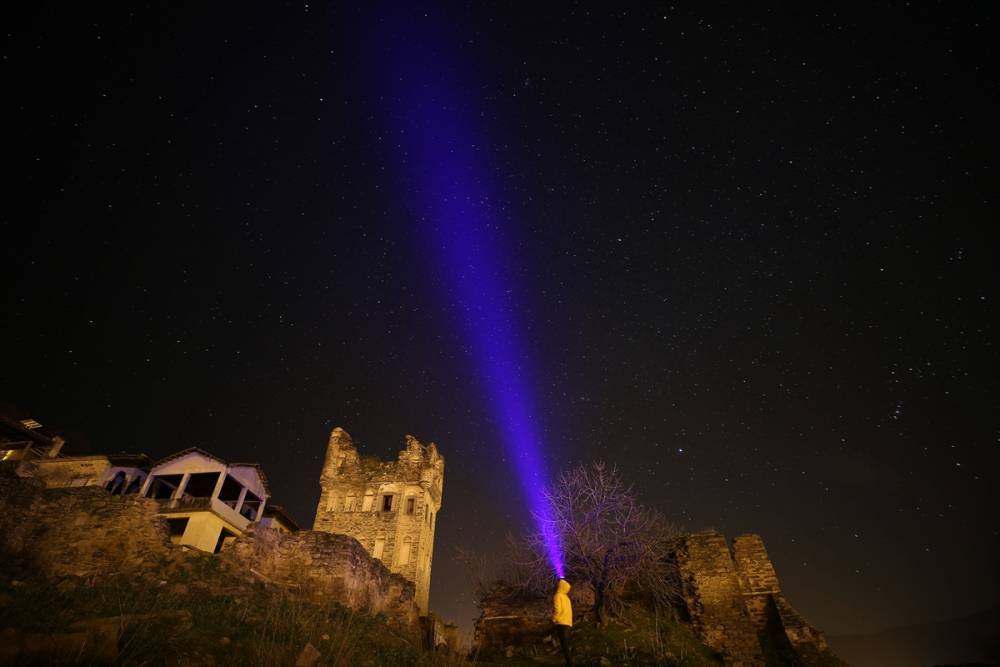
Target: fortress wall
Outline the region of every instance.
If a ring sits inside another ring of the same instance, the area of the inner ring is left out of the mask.
[[[222,557],[238,568],[250,570],[265,580],[318,600],[335,600],[353,609],[363,609],[373,613],[382,613],[399,625],[415,627],[418,620],[414,583],[397,574],[391,573],[381,562],[372,558],[358,541],[348,536],[318,531],[303,531],[288,533],[262,528],[248,531],[224,547]]]
[[[157,501],[132,495],[110,495],[101,487],[43,488],[39,481],[19,479],[10,468],[0,469],[0,547],[8,556],[24,558],[41,571],[51,576],[91,576],[153,567],[156,556],[171,548],[167,526],[157,513]]]
[[[384,613],[394,624],[416,628],[418,610],[414,600],[414,584],[392,573],[351,537],[323,532],[306,531],[283,533],[266,527],[248,531],[226,546],[221,554],[213,556],[172,544],[166,522],[158,513],[158,501],[134,496],[109,495],[102,487],[44,488],[38,480],[17,478],[11,466],[0,465],[0,556],[22,560],[42,574],[53,578],[103,576],[116,573],[137,577],[166,578],[176,568],[193,559],[216,558],[221,566],[218,580],[199,582],[212,589],[235,584],[246,587],[259,580],[315,599],[334,600],[352,608]]]
[[[374,557],[382,562],[392,571],[413,582],[416,587],[416,602],[422,613],[427,613],[437,514],[440,510],[443,485],[444,461],[433,442],[425,446],[411,436],[405,437],[406,444],[397,461],[385,462],[360,456],[349,434],[338,426],[331,432],[326,457],[320,477],[321,492],[313,526],[314,530],[348,535],[355,538]],[[382,500],[388,495],[392,496],[392,508],[385,512]],[[410,498],[414,504],[413,513],[408,512]]]
[[[686,535],[679,546],[677,556],[682,582],[682,592],[693,627],[704,643],[725,656],[727,665],[734,667],[761,667],[765,665],[755,625],[746,609],[738,571],[730,553],[725,537],[719,533],[712,531]]]

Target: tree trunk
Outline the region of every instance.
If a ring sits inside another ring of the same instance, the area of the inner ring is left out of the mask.
[[[607,615],[605,601],[604,585],[599,585],[594,587],[594,610],[595,620],[600,628],[606,627],[607,623]]]

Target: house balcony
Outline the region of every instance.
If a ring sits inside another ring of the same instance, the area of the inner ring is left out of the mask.
[[[212,510],[212,498],[206,498],[185,496],[181,498],[162,499],[158,501],[159,512],[163,514],[167,514],[183,512]]]
[[[183,496],[184,497],[158,500],[158,512],[165,515],[198,512],[211,512],[241,532],[245,530],[251,522],[248,518],[237,512],[231,503],[214,498]]]

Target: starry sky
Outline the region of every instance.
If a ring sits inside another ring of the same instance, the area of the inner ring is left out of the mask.
[[[365,454],[394,458],[406,433],[437,443],[448,463],[433,568],[431,608],[467,627],[476,613],[467,576],[453,556],[456,546],[488,553],[529,522],[490,397],[430,228],[418,220],[405,142],[393,124],[407,109],[379,71],[396,25],[454,64],[446,75],[461,86],[456,111],[470,122],[504,274],[510,325],[529,375],[549,472],[598,459],[616,465],[641,498],[685,528],[763,535],[791,604],[832,636],[962,615],[1000,604],[997,473],[1000,451],[992,227],[997,219],[998,71],[991,57],[998,30],[990,3],[867,3],[867,7],[710,7],[664,3],[524,3],[348,4],[138,3],[41,3],[5,9],[2,54],[8,133],[0,257],[5,268],[1,402],[68,436],[76,452],[131,451],[158,457],[195,445],[228,459],[263,463],[277,501],[307,527],[313,518],[327,434],[337,424],[351,432]]]

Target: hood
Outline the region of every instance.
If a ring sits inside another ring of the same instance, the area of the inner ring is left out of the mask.
[[[560,579],[557,586],[557,593],[566,594],[570,591],[571,585],[564,579]]]

